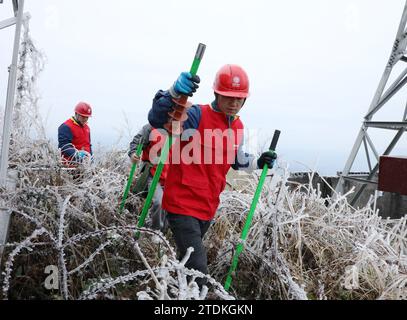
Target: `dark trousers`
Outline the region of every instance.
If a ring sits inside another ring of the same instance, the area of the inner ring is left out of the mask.
[[[205,274],[208,274],[207,261],[207,254],[203,244],[203,238],[211,223],[211,221],[204,221],[190,216],[168,213],[167,217],[169,225],[175,240],[178,252],[178,259],[181,260],[185,255],[189,247],[193,247],[194,251],[185,265],[188,268],[197,270]],[[197,279],[197,282],[200,287],[207,282],[203,279]]]

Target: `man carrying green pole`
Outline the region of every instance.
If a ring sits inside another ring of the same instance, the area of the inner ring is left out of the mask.
[[[149,124],[145,124],[141,129],[134,137],[130,144],[130,149],[128,154],[132,162],[136,162],[140,160],[140,157],[135,152],[137,145],[143,141],[143,152],[141,158],[142,163],[139,176],[136,184],[133,190],[135,193],[146,197],[147,193],[151,186],[157,167],[157,162],[159,158],[160,152],[167,135],[163,135]],[[151,218],[151,222],[149,225],[152,229],[162,231],[163,233],[167,230],[166,213],[161,206],[164,187],[166,175],[168,171],[169,164],[168,163],[164,165],[159,181],[156,186],[154,194],[151,203],[151,207],[149,211]]]
[[[194,249],[185,266],[199,271],[204,274],[208,274],[206,249],[203,244],[203,238],[211,224],[220,202],[219,197],[226,184],[226,175],[230,168],[237,170],[251,171],[265,166],[272,167],[276,156],[275,152],[267,151],[258,158],[243,151],[243,135],[244,129],[242,121],[237,115],[245,103],[249,95],[249,78],[244,69],[237,65],[227,64],[220,68],[216,75],[213,87],[215,98],[212,103],[204,105],[194,104],[188,108],[186,118],[180,117],[179,127],[183,133],[177,142],[180,145],[173,149],[180,152],[179,162],[175,162],[176,154],[172,151],[172,161],[169,168],[166,180],[162,206],[167,212],[167,219],[177,247],[179,258],[183,258],[190,247]],[[188,72],[182,72],[169,90],[159,90],[153,100],[153,105],[148,117],[150,124],[156,128],[168,128],[168,122],[174,113],[180,110],[177,100],[182,95],[191,97],[198,87],[200,79]],[[196,281],[201,288],[206,283],[206,277],[197,277]]]
[[[174,96],[173,102],[179,107],[175,110],[172,110],[172,115],[168,122],[164,125],[169,134],[162,150],[157,168],[150,186],[148,194],[137,225],[139,228],[143,227],[155,192],[165,164],[167,162],[168,156],[173,140],[172,133],[177,135],[181,134],[179,125],[180,121],[185,121],[185,115],[189,106],[187,101],[189,96],[193,94],[181,94]],[[197,72],[204,54],[206,47],[205,45],[200,43],[196,52],[190,71],[191,78],[196,77]],[[140,233],[136,231],[136,238],[139,238]]]
[[[240,255],[244,248],[244,243],[246,240],[257,204],[259,200],[261,193],[269,167],[268,165],[264,165],[262,173],[260,177],[256,191],[251,205],[250,210],[245,223],[242,233],[241,238],[241,242],[237,246],[233,257],[232,264],[229,270],[226,281],[224,287],[227,292],[231,286],[232,276],[235,271],[237,267],[239,255]],[[271,144],[269,150],[272,154],[272,158],[275,153],[275,149],[279,138],[280,132],[279,130],[276,130]]]

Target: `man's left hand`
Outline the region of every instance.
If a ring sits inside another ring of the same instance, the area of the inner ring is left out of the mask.
[[[267,165],[269,169],[273,168],[275,160],[277,159],[277,155],[276,152],[270,150],[268,151],[267,151],[262,154],[257,161],[258,167],[259,169],[263,169],[265,165]]]

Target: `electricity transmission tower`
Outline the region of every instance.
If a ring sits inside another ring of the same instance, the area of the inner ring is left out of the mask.
[[[12,62],[9,68],[9,72],[6,103],[3,126],[2,141],[0,159],[0,189],[6,189],[10,188],[10,182],[8,178],[8,163],[10,139],[14,101],[16,90],[18,56],[20,44],[20,39],[23,20],[30,16],[27,14],[23,14],[24,4],[24,0],[12,0],[14,15],[15,16],[0,22],[0,30],[10,27],[15,25],[15,32],[12,58]],[[7,240],[10,217],[10,212],[6,209],[4,209],[0,199],[0,263],[1,263],[4,246]],[[3,0],[0,0],[0,4],[2,4]]]
[[[377,116],[377,112],[386,106],[387,103],[404,87],[407,82],[407,66],[395,79],[393,83],[389,79],[393,70],[396,75],[395,67],[407,62],[406,50],[407,42],[407,33],[406,29],[407,15],[407,2],[406,2],[391,54],[369,109],[363,120],[363,123],[347,161],[340,177],[336,191],[344,195],[344,184],[346,180],[357,182],[361,185],[351,200],[349,204],[354,205],[365,189],[368,183],[377,184],[377,175],[379,167],[379,160],[380,156],[376,148],[369,129],[383,129],[395,132],[393,137],[381,155],[389,155],[396,145],[407,128],[407,105],[404,109],[404,112],[397,121],[383,121]],[[351,174],[351,170],[357,156],[362,148],[365,153],[368,167],[368,173],[366,178],[361,178]],[[374,159],[370,158],[373,153]]]

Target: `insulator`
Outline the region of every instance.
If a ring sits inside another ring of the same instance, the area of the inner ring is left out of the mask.
[[[180,99],[172,99],[175,103],[172,111],[168,113],[169,117],[169,121],[163,127],[171,134],[175,135],[179,135],[183,132],[182,125],[188,118],[187,111],[192,105],[192,103],[188,102],[188,97],[182,95]]]

